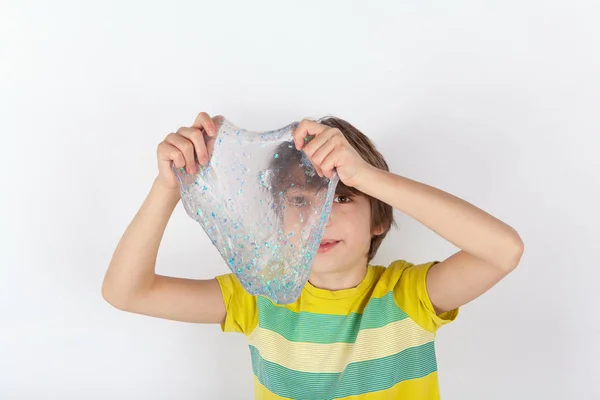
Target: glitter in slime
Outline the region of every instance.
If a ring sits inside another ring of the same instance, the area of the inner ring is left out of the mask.
[[[252,132],[235,126],[225,118],[220,118],[218,134],[213,138],[206,137],[210,160],[207,166],[198,165],[199,171],[194,174],[187,174],[183,168],[173,168],[179,180],[182,203],[188,215],[200,224],[246,291],[253,295],[264,295],[279,304],[292,303],[298,298],[309,277],[331,209],[339,177],[334,173],[332,178],[320,177],[303,151],[296,149],[293,139],[293,132],[298,124],[294,123],[277,130],[261,132]]]

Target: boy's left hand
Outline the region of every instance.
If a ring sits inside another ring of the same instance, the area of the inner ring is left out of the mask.
[[[319,175],[331,178],[335,169],[340,179],[346,186],[353,187],[357,186],[361,176],[370,166],[351,145],[339,129],[330,127],[317,122],[305,119],[298,125],[293,134],[296,147],[299,151],[303,149]],[[315,137],[306,144],[305,138],[310,135]]]

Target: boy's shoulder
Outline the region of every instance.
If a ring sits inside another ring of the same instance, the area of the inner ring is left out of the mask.
[[[382,290],[391,290],[393,289],[402,282],[411,281],[415,283],[421,279],[425,279],[430,268],[437,263],[436,261],[420,264],[415,264],[403,259],[396,259],[387,266],[379,265],[368,265],[368,269],[373,269],[376,276],[377,284],[377,289]]]
[[[371,297],[375,298],[379,297],[392,296],[397,307],[426,331],[435,332],[440,327],[454,320],[458,313],[458,308],[437,316],[427,290],[427,275],[432,266],[440,261],[433,261],[415,264],[399,258],[386,266],[372,266],[380,275]]]

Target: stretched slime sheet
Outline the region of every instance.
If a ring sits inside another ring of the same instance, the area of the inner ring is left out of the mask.
[[[174,170],[179,180],[182,203],[188,215],[200,224],[231,270],[248,293],[255,295],[263,295],[280,304],[292,303],[298,298],[308,278],[330,214],[338,178],[336,174],[330,179],[318,175],[303,151],[295,149],[292,133],[298,124],[294,123],[277,130],[262,132],[253,132],[237,127],[223,117],[217,135],[213,138],[207,138],[210,160],[207,166],[198,165],[198,174],[187,174],[183,168]]]

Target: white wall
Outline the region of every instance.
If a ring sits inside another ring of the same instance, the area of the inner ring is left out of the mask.
[[[244,128],[262,130],[278,128],[293,120],[330,113],[348,119],[374,139],[397,173],[432,184],[469,200],[517,228],[526,242],[526,254],[519,269],[485,296],[462,309],[459,320],[441,330],[437,344],[443,399],[598,399],[599,358],[598,265],[600,98],[599,6],[592,1],[363,1],[163,2],[16,1],[0,2],[1,261],[0,296],[0,399],[250,399],[252,379],[247,347],[241,336],[220,333],[220,328],[171,322],[118,312],[101,299],[101,281],[117,241],[144,198],[156,173],[155,147],[167,133],[192,122],[199,110],[222,114]],[[161,273],[191,277],[210,277],[228,270],[200,228],[179,206],[165,236],[158,267]],[[384,264],[395,258],[424,261],[447,256],[455,249],[426,229],[399,214],[400,228],[388,238],[376,260]]]

